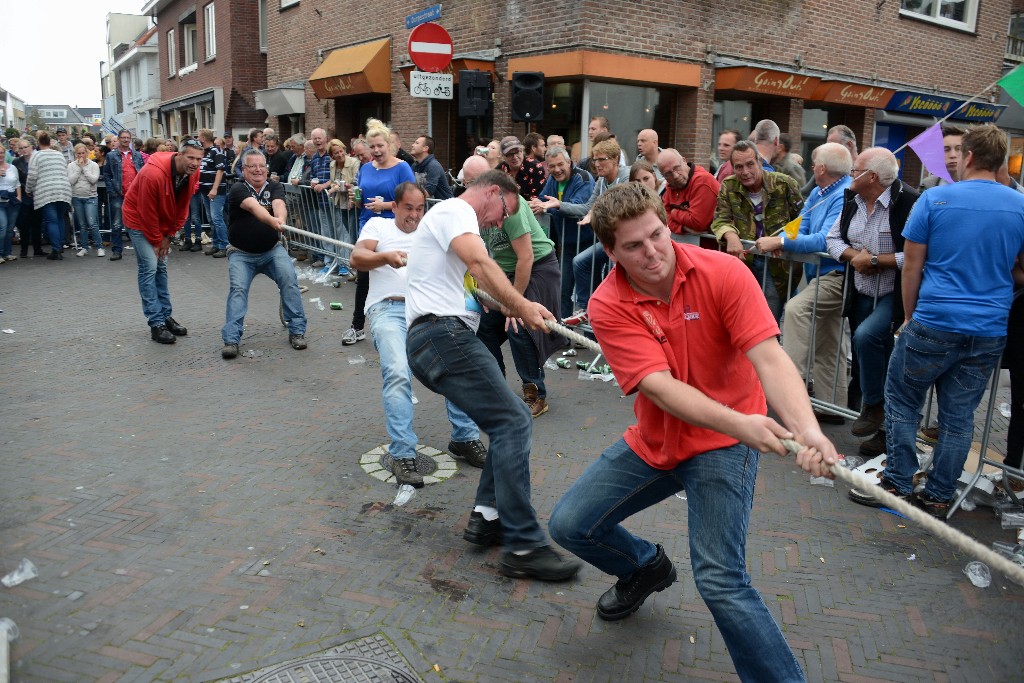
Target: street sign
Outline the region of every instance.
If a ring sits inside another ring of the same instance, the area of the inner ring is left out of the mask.
[[[430,73],[413,70],[410,74],[410,92],[414,97],[452,100],[454,91],[454,79],[453,74]]]
[[[450,65],[453,53],[453,42],[448,32],[438,24],[426,23],[418,26],[411,31],[408,42],[408,49],[410,57],[416,66],[420,69],[427,72],[440,72]]]
[[[406,29],[411,30],[417,26],[427,22],[439,20],[441,17],[441,4],[436,4],[405,17]]]

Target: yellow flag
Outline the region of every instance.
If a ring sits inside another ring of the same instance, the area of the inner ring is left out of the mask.
[[[797,238],[802,219],[802,216],[799,216],[785,225],[783,229],[787,238],[791,239],[795,239]]]

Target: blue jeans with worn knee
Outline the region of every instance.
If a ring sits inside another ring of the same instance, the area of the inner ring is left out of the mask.
[[[395,458],[414,458],[418,440],[413,428],[413,414],[411,373],[406,348],[405,301],[385,299],[371,306],[366,314],[370,323],[373,342],[379,354],[383,384],[382,395],[386,431],[391,439],[389,453]],[[461,410],[446,399],[447,414],[452,426],[452,441],[472,441],[479,438],[479,431],[473,421]]]
[[[44,234],[46,234],[54,251],[59,252],[63,250],[65,226],[65,219],[68,207],[67,203],[60,201],[45,204],[41,209]]]
[[[908,495],[913,489],[913,477],[918,468],[915,443],[922,410],[929,388],[934,384],[938,411],[939,437],[924,493],[933,500],[948,501],[954,497],[957,483],[971,446],[974,428],[974,413],[1000,360],[1007,337],[981,337],[932,329],[912,319],[901,332],[891,356],[885,386],[887,462],[884,474],[898,491]]]
[[[97,249],[102,249],[103,245],[100,237],[98,213],[98,197],[83,198],[79,197],[72,197],[72,204],[75,217],[79,227],[79,248],[88,248],[90,234]]]
[[[225,344],[238,344],[242,336],[249,292],[252,281],[257,274],[263,273],[278,285],[284,316],[291,335],[305,335],[307,321],[295,272],[291,259],[282,245],[278,243],[269,251],[262,253],[252,253],[233,248],[228,255],[229,291],[226,306],[226,317],[222,332],[222,339]]]
[[[598,242],[585,249],[573,258],[572,265],[575,283],[576,307],[580,310],[587,310],[590,297],[603,278],[602,272],[610,261],[602,245]]]
[[[745,545],[760,454],[741,444],[700,454],[666,471],[649,466],[621,438],[592,463],[555,506],[549,524],[549,533],[559,544],[602,571],[627,581],[636,570],[653,561],[657,546],[622,527],[623,520],[685,489],[687,496],[687,515],[691,565],[696,586],[711,612],[727,646],[739,676],[744,681],[803,681],[803,673],[780,629],[752,584],[746,569]]]
[[[532,436],[532,417],[529,408],[508,386],[492,355],[464,322],[456,317],[432,317],[414,321],[408,332],[406,346],[410,367],[415,377],[429,389],[448,398],[467,414],[489,438],[488,456],[479,479],[475,503],[497,508],[501,521],[505,549],[510,551],[529,550],[546,545],[546,539],[530,500],[531,489],[529,460]]]
[[[158,259],[155,247],[149,242],[141,231],[128,228],[127,232],[136,252],[138,274],[137,278],[143,311],[150,327],[162,325],[166,319],[172,315],[172,310],[168,285],[167,262],[166,256]]]
[[[893,293],[879,297],[876,304],[874,297],[858,293],[854,294],[853,311],[850,320],[853,350],[856,355],[859,368],[860,389],[865,404],[875,405],[883,403],[886,373],[894,341],[892,329],[893,307]]]

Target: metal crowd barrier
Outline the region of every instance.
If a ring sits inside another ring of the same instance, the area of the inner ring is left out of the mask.
[[[314,192],[309,185],[284,184],[289,223],[300,229],[351,244],[355,244],[358,228],[358,210],[338,207],[325,192]],[[330,270],[336,271],[343,267],[348,269],[350,265],[351,249],[337,246],[309,237],[292,233],[288,235],[289,251],[295,256],[303,256],[307,260],[322,260]]]

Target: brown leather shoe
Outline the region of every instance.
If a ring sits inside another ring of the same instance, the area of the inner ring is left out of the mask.
[[[537,417],[548,411],[549,407],[546,399],[539,397],[539,390],[536,384],[528,383],[523,385],[524,400],[529,407],[533,418]]]
[[[860,414],[851,427],[851,434],[858,437],[869,437],[876,433],[881,427],[884,421],[885,416],[884,411],[884,404],[880,403],[878,404],[865,404],[862,409]]]

